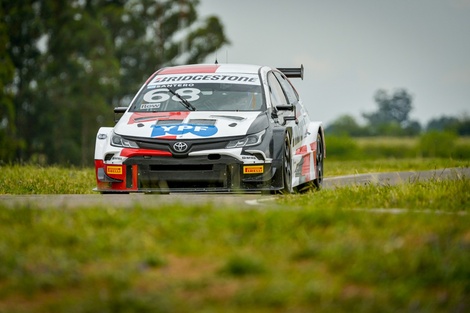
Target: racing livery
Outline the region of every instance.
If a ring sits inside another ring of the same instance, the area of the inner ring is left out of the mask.
[[[322,122],[311,121],[297,92],[288,79],[294,77],[303,78],[303,68],[274,68],[263,66],[232,64],[200,64],[163,68],[154,73],[142,86],[128,107],[115,108],[115,113],[123,113],[114,127],[103,127],[99,129],[96,140],[95,153],[96,191],[103,193],[126,192],[221,191],[238,192],[256,191],[290,193],[315,187],[321,188],[323,176],[323,160],[326,152]]]

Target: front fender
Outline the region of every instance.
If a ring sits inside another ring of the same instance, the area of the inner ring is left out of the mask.
[[[272,142],[271,140],[272,148],[272,153],[273,157],[272,166],[272,178],[271,182],[272,186],[276,189],[280,189],[284,187],[282,167],[283,166],[284,146],[284,139],[289,130],[284,127],[277,127],[273,129]]]

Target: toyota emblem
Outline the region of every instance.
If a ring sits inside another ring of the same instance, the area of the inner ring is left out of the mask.
[[[173,145],[173,149],[177,152],[184,152],[188,149],[188,145],[184,142],[177,142]]]

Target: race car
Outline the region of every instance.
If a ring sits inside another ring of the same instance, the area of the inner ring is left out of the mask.
[[[321,121],[311,121],[298,93],[288,78],[303,78],[304,68],[277,68],[265,66],[238,64],[196,64],[162,68],[151,75],[142,86],[128,106],[115,108],[114,113],[122,115],[114,127],[101,127],[97,133],[94,158],[97,186],[94,190],[103,193],[211,191],[279,193],[290,193],[321,187],[323,178],[323,161],[326,155],[324,131]]]

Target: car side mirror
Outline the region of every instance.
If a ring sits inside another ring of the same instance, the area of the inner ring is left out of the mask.
[[[295,121],[296,124],[298,124],[298,120],[296,116],[285,116],[283,119],[283,124],[281,125],[285,125],[288,121]]]
[[[279,105],[274,107],[278,110],[276,111],[289,111],[294,112],[295,110],[295,106],[293,105]],[[295,121],[297,125],[298,124],[298,120],[294,113],[294,115],[284,116],[283,117],[283,121],[282,125],[284,126],[288,121]],[[275,114],[274,112],[275,117],[278,117],[276,112]]]

